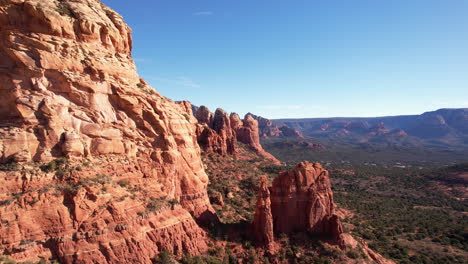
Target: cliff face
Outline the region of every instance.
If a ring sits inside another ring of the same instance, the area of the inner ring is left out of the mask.
[[[231,155],[236,155],[236,149],[235,145],[237,141],[236,136],[231,126],[230,116],[222,110],[218,108],[214,114],[210,112],[208,108],[204,106],[200,106],[194,114],[198,122],[196,131],[198,144],[206,152],[219,154],[223,156],[230,154]]]
[[[293,170],[281,173],[273,181],[271,190],[272,213],[274,220],[274,228],[278,232],[287,234],[295,230],[305,230],[313,233],[322,234],[335,234],[341,228],[338,220],[333,220],[334,216],[334,207],[333,194],[329,177],[329,173],[318,163],[301,162]]]
[[[305,231],[315,234],[322,235],[335,241],[340,247],[344,247],[342,236],[343,231],[340,220],[334,212],[333,194],[331,188],[328,172],[318,163],[301,162],[293,170],[282,172],[273,180],[271,190],[267,198],[261,186],[256,208],[256,215],[254,223],[256,237],[262,237],[269,233],[256,226],[261,222],[268,223],[273,221],[273,229],[275,233],[280,233],[289,234],[294,231]],[[269,215],[263,213],[266,204],[271,204],[271,219],[265,220]]]
[[[23,164],[14,170],[0,173],[0,254],[8,254],[19,260],[35,259],[39,257],[56,258],[65,263],[150,263],[150,258],[164,248],[179,254],[186,253],[196,254],[206,249],[205,232],[198,227],[193,217],[200,220],[214,217],[206,192],[208,178],[204,171],[196,138],[196,119],[192,117],[190,106],[173,102],[158,94],[137,75],[134,63],[130,55],[132,46],[131,31],[119,15],[96,0],[18,0],[0,2],[0,148],[0,162],[19,162]],[[70,158],[65,161],[61,157]]]

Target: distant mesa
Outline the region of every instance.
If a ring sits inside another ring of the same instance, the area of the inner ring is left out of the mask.
[[[393,143],[397,140],[404,141],[409,144],[412,142],[422,142],[421,144],[429,143],[436,141],[442,144],[455,145],[465,142],[468,138],[468,109],[438,109],[440,110],[425,113],[420,115],[394,116],[365,118],[348,118],[344,117],[330,118],[281,119],[270,121],[275,125],[279,126],[284,125],[298,131],[302,134],[309,137],[324,138],[335,138],[337,137],[350,140],[369,141],[377,139],[383,142],[386,140]]]
[[[266,138],[271,137],[294,137],[303,138],[303,137],[302,133],[297,130],[293,129],[288,126],[284,124],[280,126],[278,126],[273,122],[270,120],[266,118],[249,113],[246,115],[251,115],[254,119],[258,121],[260,137]]]

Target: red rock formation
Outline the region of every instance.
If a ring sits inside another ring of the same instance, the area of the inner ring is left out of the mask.
[[[254,150],[258,152],[262,151],[263,149],[260,143],[258,128],[258,121],[257,121],[250,115],[246,115],[244,118],[242,127],[237,128],[236,132],[238,140],[252,148]]]
[[[282,136],[282,133],[280,129],[270,120],[263,117],[254,115],[250,113],[249,113],[252,117],[258,121],[260,137],[275,137]]]
[[[258,124],[258,122],[248,113],[242,121],[237,113],[232,113],[228,116],[226,112],[219,108],[216,111],[214,115],[204,106],[200,106],[194,114],[199,123],[197,129],[197,140],[202,149],[206,152],[211,153],[217,153],[221,155],[237,155],[236,145],[237,141],[245,144],[261,156],[271,161],[275,164],[282,164],[274,156],[264,150],[260,143]]]
[[[379,122],[374,125],[374,126],[370,128],[370,130],[369,134],[372,135],[383,135],[389,133],[389,130],[385,128],[385,124],[383,122]]]
[[[241,128],[242,128],[243,124],[243,121],[242,121],[237,113],[231,113],[230,116],[230,120],[232,129],[235,131],[236,131]]]
[[[287,137],[296,137],[303,138],[304,136],[300,132],[285,125],[284,125],[279,128],[281,132],[281,135]]]
[[[258,192],[256,204],[255,208],[255,212],[253,224],[254,231],[255,241],[259,246],[265,246],[270,247],[274,241],[273,224],[273,219],[271,211],[271,207],[270,194],[269,190],[267,186],[267,181],[266,177],[262,177],[260,187]]]
[[[312,149],[315,151],[324,151],[326,148],[322,145],[317,143],[313,143],[304,141],[299,141],[301,142],[296,142],[296,144],[295,145]]]
[[[322,235],[330,236],[338,242],[341,246],[343,245],[340,237],[343,232],[339,218],[334,213],[334,208],[333,195],[328,172],[318,163],[301,162],[293,170],[280,173],[273,181],[271,189],[271,206],[275,232],[288,234],[294,231],[300,230]]]
[[[281,162],[272,155],[264,150],[260,143],[258,124],[258,121],[253,118],[251,114],[247,114],[244,118],[242,127],[237,128],[236,131],[238,141],[244,143],[256,152],[261,156],[267,159],[272,161],[274,164],[281,165]]]
[[[200,106],[194,114],[195,114],[196,119],[197,119],[199,124],[205,124],[210,127],[212,127],[213,117],[213,115],[206,106]]]
[[[260,138],[261,137],[278,137],[282,136],[289,137],[298,137],[303,138],[303,134],[298,131],[289,127],[286,125],[282,125],[280,128],[270,120],[263,117],[254,115],[250,113],[246,114],[249,115],[253,117],[254,119],[258,121],[259,131]]]
[[[206,249],[205,232],[198,227],[192,216],[198,219],[213,218],[213,212],[206,191],[208,179],[203,168],[195,132],[195,119],[188,116],[187,104],[177,104],[158,94],[139,77],[130,54],[132,46],[131,31],[119,15],[96,0],[19,0],[15,1],[0,1],[0,91],[0,162],[14,161],[23,162],[18,171],[0,172],[0,254],[7,254],[18,260],[36,260],[40,257],[55,258],[64,263],[150,263],[150,258],[160,250],[167,249],[178,255],[185,253],[198,254]],[[71,161],[56,171],[43,171],[28,161],[35,161],[43,164],[66,155]],[[166,207],[167,201],[179,201],[180,205]]]
[[[223,110],[219,108],[215,110],[215,113],[213,118],[213,122],[212,126],[213,130],[217,132],[217,134],[221,136],[223,142],[226,142],[226,147],[227,153],[234,154],[236,153],[235,147],[236,141],[237,143],[236,135],[231,126],[230,119],[229,115]]]
[[[229,154],[232,155],[236,155],[236,143],[237,141],[236,136],[231,126],[230,117],[222,109],[218,108],[213,116],[207,107],[201,105],[194,114],[198,121],[197,130],[197,140],[200,146],[205,152],[212,153],[217,153],[224,156]]]

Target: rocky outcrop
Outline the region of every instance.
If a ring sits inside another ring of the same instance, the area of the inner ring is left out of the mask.
[[[251,114],[247,114],[244,118],[242,127],[237,128],[235,131],[236,132],[238,141],[243,143],[247,145],[261,156],[269,160],[278,165],[281,165],[281,162],[272,155],[264,150],[260,143],[258,121],[253,118]]]
[[[340,229],[339,220],[334,219],[334,206],[333,195],[329,178],[329,173],[318,163],[301,162],[293,170],[280,173],[277,178],[273,179],[271,190],[272,213],[274,220],[274,227],[276,232],[288,234],[294,230],[302,230],[320,234],[331,234],[336,233]]]
[[[320,235],[327,239],[331,239],[341,247],[345,246],[342,236],[343,230],[340,220],[334,211],[334,206],[333,195],[329,178],[329,173],[318,163],[301,162],[293,170],[282,172],[274,179],[270,188],[271,211],[271,215],[273,222],[273,229],[275,233],[280,233],[289,234],[294,231],[302,231]],[[266,192],[261,187],[257,204],[259,213],[256,212],[256,217],[254,222],[255,232],[255,237],[262,238],[262,230],[259,223],[264,222],[269,223],[270,219],[264,220],[270,216],[262,211],[262,205],[269,203],[268,199],[264,198]],[[267,232],[264,236],[269,236]],[[264,230],[270,230],[265,227]]]
[[[196,134],[198,143],[203,150],[208,153],[216,153],[224,156],[227,155],[236,155],[236,143],[237,141],[235,133],[232,128],[230,118],[226,112],[219,108],[218,108],[214,114],[205,106],[197,107],[197,112],[193,113],[198,121]]]
[[[213,119],[212,128],[221,138],[223,142],[226,142],[226,149],[227,153],[234,154],[235,154],[236,151],[235,146],[237,140],[236,135],[231,126],[230,119],[229,115],[223,110],[219,108],[215,110],[215,113]]]
[[[250,115],[253,119],[258,120],[259,132],[260,137],[264,138],[273,137],[296,137],[303,138],[303,134],[298,131],[283,124],[280,128],[274,123],[270,120],[266,118],[249,113],[246,115]]]
[[[303,138],[303,136],[300,132],[285,125],[284,125],[279,128],[279,129],[281,132],[280,136],[281,135],[287,137],[296,137]]]
[[[258,121],[260,137],[277,137],[282,135],[282,131],[270,120],[266,118],[249,113],[252,117]]]
[[[169,249],[179,256],[184,253],[197,254],[206,250],[205,233],[194,220],[215,219],[207,194],[208,178],[203,168],[196,136],[196,120],[190,113],[190,106],[185,103],[177,104],[160,95],[137,75],[134,63],[130,55],[132,46],[131,31],[120,15],[96,0],[20,0],[16,1],[0,1],[0,91],[0,162],[21,162],[17,171],[0,172],[0,254],[7,254],[18,260],[37,260],[40,256],[57,259],[64,263],[150,263],[150,258],[163,249]],[[59,162],[64,157],[68,157],[67,162]]]
[[[237,113],[232,113],[229,115],[219,107],[213,115],[204,105],[198,108],[196,113],[193,113],[198,121],[197,132],[197,139],[200,146],[205,152],[212,153],[217,153],[224,156],[229,154],[234,156],[237,154],[236,145],[238,141],[246,145],[253,150],[259,155],[271,161],[276,164],[282,164],[274,156],[264,150],[260,143],[258,121],[253,118],[251,114],[247,114],[242,121]]]
[[[255,212],[253,224],[254,231],[255,241],[259,246],[265,246],[270,247],[274,241],[273,224],[273,219],[271,211],[271,206],[270,193],[267,185],[267,181],[266,177],[262,177],[257,197],[255,208]]]
[[[308,148],[313,150],[316,151],[323,151],[327,149],[322,145],[317,143],[313,143],[304,141],[299,141],[298,143],[297,141],[295,145]]]
[[[197,111],[193,113],[198,121],[199,124],[204,124],[210,127],[210,129],[213,125],[213,115],[206,106],[202,106],[198,108],[193,108]]]

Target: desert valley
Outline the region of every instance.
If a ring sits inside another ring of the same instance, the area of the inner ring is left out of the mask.
[[[468,109],[431,109],[420,115],[361,118],[352,117],[289,119],[268,119],[249,112],[244,116],[183,101],[174,101],[162,95],[138,74],[132,54],[132,31],[119,14],[98,0],[0,0],[0,263],[181,263],[185,264],[284,263],[468,263]]]

